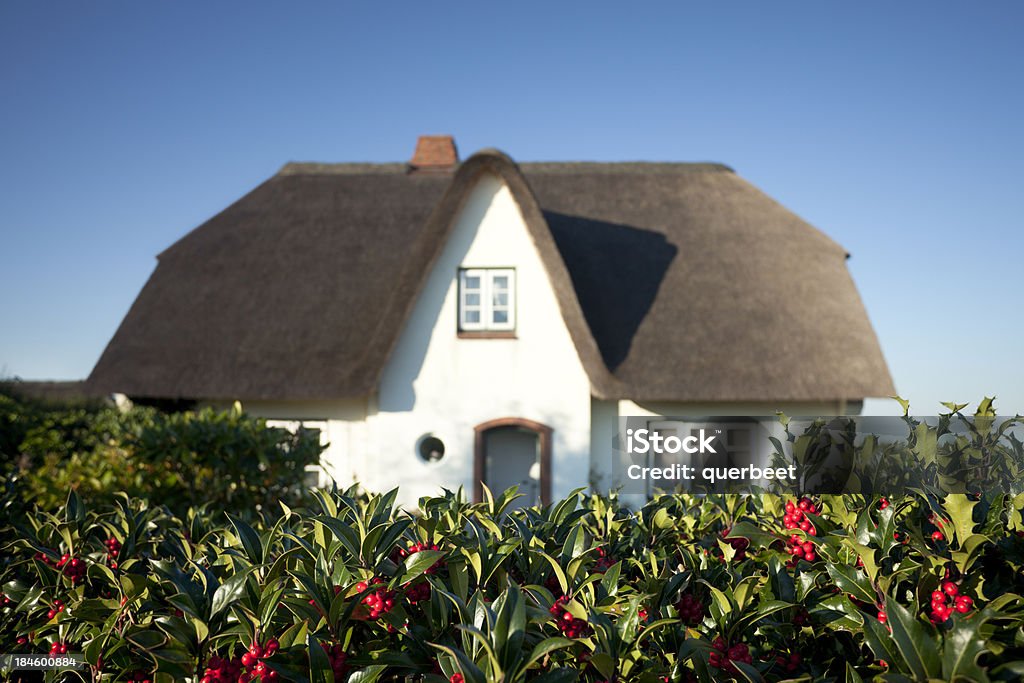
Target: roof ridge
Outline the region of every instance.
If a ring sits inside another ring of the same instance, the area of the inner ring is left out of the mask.
[[[627,173],[631,174],[652,173],[677,173],[720,172],[735,173],[734,169],[728,165],[716,162],[619,161],[532,161],[530,162],[513,162],[525,172],[551,174],[570,173],[583,171],[594,173]],[[292,161],[283,165],[276,175],[280,176],[301,175],[348,175],[371,174],[408,174],[408,164],[401,162],[340,162],[336,163],[324,162],[296,162]]]
[[[399,173],[404,174],[408,172],[408,164],[401,162],[386,162],[382,163],[370,162],[343,162],[337,163],[315,162],[298,162],[292,161],[286,163],[277,171],[276,175],[336,175],[381,173],[386,174]]]
[[[539,162],[520,162],[516,164],[525,171],[545,173],[564,173],[582,170],[611,173],[624,173],[679,172],[687,173],[700,172],[721,172],[736,173],[733,168],[723,163],[703,161],[699,162],[639,161],[541,161]]]

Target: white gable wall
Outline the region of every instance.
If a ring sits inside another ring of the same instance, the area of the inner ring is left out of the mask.
[[[401,485],[401,502],[412,506],[420,496],[436,494],[441,486],[452,488],[462,485],[471,495],[473,483],[474,426],[490,420],[507,417],[527,418],[553,428],[551,493],[554,500],[589,482],[590,384],[565,324],[545,269],[513,196],[499,178],[485,174],[470,193],[384,371],[377,400],[367,420],[369,451],[355,474],[372,491]],[[470,339],[457,337],[457,275],[459,267],[510,267],[516,270],[516,339]],[[417,442],[424,434],[434,434],[446,444],[445,458],[435,463],[424,463],[415,452]]]

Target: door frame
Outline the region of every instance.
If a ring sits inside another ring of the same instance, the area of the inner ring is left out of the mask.
[[[523,418],[505,417],[487,421],[474,427],[474,502],[483,501],[483,481],[486,475],[486,433],[492,429],[512,427],[525,429],[534,433],[538,436],[540,467],[540,496],[542,505],[548,505],[551,501],[551,458],[553,429],[541,423]]]

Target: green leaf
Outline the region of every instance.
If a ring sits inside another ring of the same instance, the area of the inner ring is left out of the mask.
[[[978,664],[977,660],[986,650],[986,643],[979,631],[986,620],[987,610],[962,617],[958,615],[953,620],[952,628],[945,634],[942,655],[942,677],[948,681],[964,680],[979,681],[989,680],[986,673]]]
[[[307,634],[306,639],[307,651],[310,663],[310,683],[334,683],[335,679],[329,658],[313,634]]]
[[[259,536],[255,530],[244,521],[228,513],[226,513],[233,526],[247,556],[253,564],[260,564],[262,561],[262,547]]]
[[[622,563],[620,560],[606,570],[601,580],[601,584],[607,592],[609,596],[614,596],[618,593],[620,573],[621,574]]]
[[[861,614],[863,625],[863,633],[866,643],[874,654],[876,659],[887,661],[891,667],[903,667],[905,660],[887,628],[873,617]]]
[[[892,396],[888,397],[899,403],[903,410],[903,415],[904,417],[908,416],[909,412],[909,401],[898,396]]]
[[[281,649],[288,649],[295,645],[306,642],[307,624],[304,620],[291,625],[288,629],[286,629],[278,639],[279,643]]]
[[[593,655],[590,661],[591,665],[602,675],[605,680],[613,680],[615,671],[615,661],[608,653],[600,652]]]
[[[736,553],[736,550],[731,545],[720,538],[716,538],[716,542],[723,554],[723,560],[727,563],[731,563]]]
[[[347,679],[347,683],[375,683],[387,669],[388,665],[373,665],[361,670],[352,672]]]
[[[210,617],[212,619],[218,616],[244,593],[246,586],[246,581],[255,568],[250,567],[241,571],[230,578],[218,587],[215,592],[212,600]]]
[[[975,524],[973,520],[973,511],[978,502],[970,500],[963,494],[949,494],[943,502],[943,506],[954,527],[958,541],[961,545],[972,535]]]
[[[749,601],[753,598],[760,583],[760,577],[756,576],[748,576],[739,582],[732,593],[738,609],[743,612]]]
[[[929,633],[923,624],[917,620],[913,614],[891,596],[887,596],[885,604],[888,623],[892,630],[892,636],[911,672],[920,680],[937,677],[942,669],[936,649],[934,633]]]
[[[158,648],[168,642],[167,636],[160,631],[148,629],[133,629],[125,634],[125,639],[145,650],[153,650]]]
[[[828,563],[827,570],[832,579],[841,590],[852,595],[858,600],[871,604],[876,604],[878,598],[870,582],[855,569],[847,566]]]
[[[530,679],[532,683],[572,683],[578,680],[579,676],[579,672],[575,669],[566,667],[567,668],[555,668],[539,676]]]
[[[544,640],[537,644],[533,649],[522,668],[524,671],[547,655],[557,650],[573,646],[575,642],[566,638],[556,637],[552,637]]]
[[[487,679],[483,672],[462,650],[448,646],[434,643],[427,643],[432,647],[446,653],[456,660],[459,672],[463,675],[465,683],[487,683]]]
[[[750,540],[752,546],[766,548],[770,546],[779,539],[774,535],[747,521],[739,521],[731,527],[730,532],[727,538],[745,538]]]
[[[85,518],[85,509],[79,496],[75,489],[70,489],[65,506],[65,513],[64,518],[66,522],[71,523],[82,522]]]
[[[493,677],[499,680],[503,679],[503,674],[500,662],[494,649],[490,641],[484,633],[476,627],[457,623],[456,628],[462,632],[468,634],[480,644],[485,652],[489,660],[491,673]]]
[[[724,626],[726,618],[732,610],[732,605],[726,595],[720,590],[705,582],[709,589],[712,596],[711,612],[715,621],[720,627]]]
[[[560,585],[561,590],[565,594],[569,594],[569,584],[561,565],[552,557],[546,553],[542,552],[538,552],[539,555],[548,561]]]
[[[784,567],[777,556],[772,556],[769,565],[769,578],[772,591],[777,599],[791,603],[796,601],[796,593],[794,581],[788,570]]]
[[[759,671],[751,665],[737,661],[733,663],[744,680],[754,683],[763,683],[764,680]]]
[[[864,567],[871,582],[875,582],[878,575],[879,569],[878,565],[875,559],[875,550],[852,539],[846,539],[846,541],[860,559]]]
[[[567,536],[562,548],[561,557],[562,562],[567,563],[581,554],[585,546],[586,539],[584,525],[574,525]]]
[[[404,566],[403,584],[410,582],[417,578],[430,568],[445,556],[445,552],[434,550],[423,550],[412,554],[405,559]]]
[[[783,601],[768,601],[760,603],[754,611],[744,614],[737,622],[733,630],[738,633],[741,633],[759,621],[775,613],[791,608],[793,604]]]
[[[473,569],[478,585],[484,582],[481,556],[479,551],[463,548],[459,550],[465,557],[469,565]]]

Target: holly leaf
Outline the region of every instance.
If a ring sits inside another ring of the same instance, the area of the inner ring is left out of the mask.
[[[876,604],[877,597],[871,584],[866,577],[860,574],[856,569],[842,565],[828,564],[827,570],[832,579],[841,590],[851,595],[858,600],[871,604]]]
[[[887,596],[885,604],[888,623],[892,630],[892,639],[896,642],[905,661],[918,680],[923,680],[938,677],[941,666],[935,646],[935,634],[929,632],[921,622],[906,608],[891,596]]]
[[[973,533],[974,525],[973,514],[977,501],[969,500],[965,494],[948,494],[943,502],[943,506],[952,523],[955,530],[958,543],[962,545]]]

